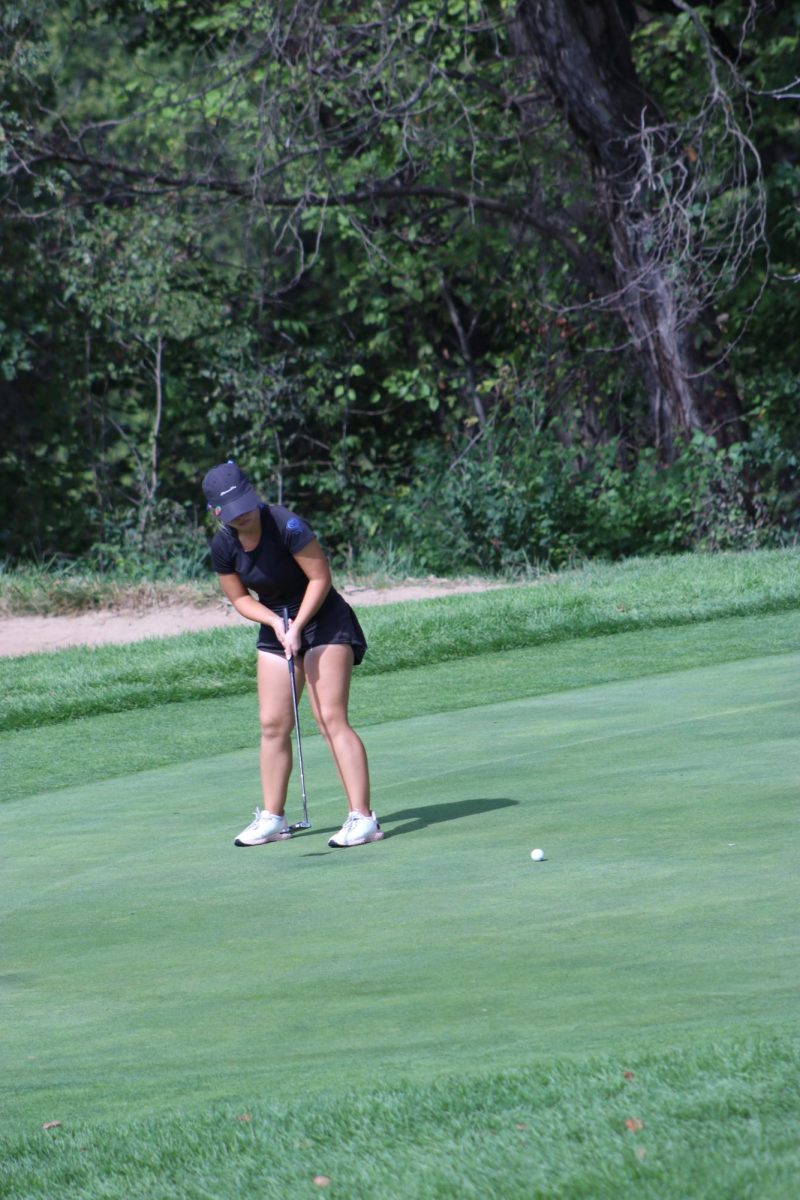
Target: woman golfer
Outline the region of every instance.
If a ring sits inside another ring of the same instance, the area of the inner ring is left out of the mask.
[[[365,749],[348,718],[349,688],[353,666],[362,660],[367,642],[353,610],[332,586],[330,567],[309,524],[286,508],[263,503],[241,469],[232,461],[209,470],[202,483],[208,507],[222,523],[211,544],[211,559],[224,593],[240,615],[261,625],[257,642],[257,676],[261,731],[260,762],[263,808],[234,841],[237,846],[255,846],[291,837],[284,815],[288,781],[292,766],[291,736],[294,725],[291,680],[285,661],[293,657],[297,695],[307,681],[313,714],[329,747],[347,798],[349,814],[340,831],[328,840],[331,847],[350,847],[380,840],[384,835],[370,805],[368,764]],[[291,621],[285,630],[282,611],[286,606]]]

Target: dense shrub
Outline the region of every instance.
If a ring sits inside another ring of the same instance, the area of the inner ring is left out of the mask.
[[[794,538],[795,505],[787,505],[786,475],[794,468],[794,458],[762,432],[750,442],[720,450],[713,439],[698,433],[671,466],[662,466],[653,451],[643,450],[634,464],[622,466],[619,446],[605,444],[578,455],[549,431],[533,431],[512,421],[495,431],[491,447],[487,436],[481,449],[450,460],[446,451],[420,448],[412,481],[396,491],[392,510],[384,518],[379,534],[395,555],[406,553],[421,570],[442,573],[471,569],[487,572],[523,572],[539,566],[558,566],[582,556],[617,559],[636,554],[679,552],[694,549],[740,549],[785,543]]]

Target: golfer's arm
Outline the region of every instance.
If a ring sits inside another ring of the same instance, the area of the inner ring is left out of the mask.
[[[329,564],[318,541],[314,539],[297,554],[293,556],[308,580],[305,593],[293,625],[302,629],[320,608],[331,589],[332,579]]]
[[[332,585],[330,567],[318,541],[314,539],[294,557],[308,581],[302,602],[293,623],[302,630],[322,605]],[[222,591],[239,614],[249,620],[271,626],[275,632],[284,628],[279,616],[252,596],[236,573],[218,575]]]
[[[223,592],[236,610],[243,617],[252,621],[270,626],[275,630],[282,627],[282,623],[277,615],[250,594],[242,582],[238,574],[220,574],[218,578]]]

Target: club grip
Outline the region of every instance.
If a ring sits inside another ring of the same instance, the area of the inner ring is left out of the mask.
[[[284,606],[282,608],[282,615],[284,631],[288,631],[289,627],[289,614],[288,607]],[[294,675],[293,671],[294,657],[292,654],[287,660],[289,664],[292,675],[293,686],[294,688]]]

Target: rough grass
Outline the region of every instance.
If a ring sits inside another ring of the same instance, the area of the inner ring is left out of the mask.
[[[22,566],[11,569],[0,565],[0,617],[19,615],[72,615],[100,610],[115,610],[138,611],[175,604],[206,606],[219,599],[219,589],[212,575],[203,580],[131,579],[115,575],[56,565]]]
[[[288,1107],[257,1104],[243,1110],[224,1108],[198,1116],[179,1113],[130,1123],[69,1124],[5,1141],[0,1195],[23,1200],[268,1200],[319,1195],[355,1200],[593,1200],[612,1196],[619,1200],[743,1200],[784,1200],[795,1193],[800,1170],[800,1091],[796,1044],[777,1038],[622,1057],[563,1060],[506,1073],[449,1078],[426,1086],[407,1086],[299,1100]]]
[[[220,591],[215,577],[210,570],[204,578],[171,579],[163,575],[148,576],[143,569],[136,579],[114,572],[102,573],[77,565],[53,563],[7,567],[0,560],[0,618],[21,615],[43,616],[72,615],[103,610],[140,612],[177,605],[204,607],[220,602]],[[339,576],[341,586],[379,588],[400,584],[423,584],[431,582],[431,578],[386,573],[383,569]],[[463,576],[463,580],[475,581],[476,576]]]

